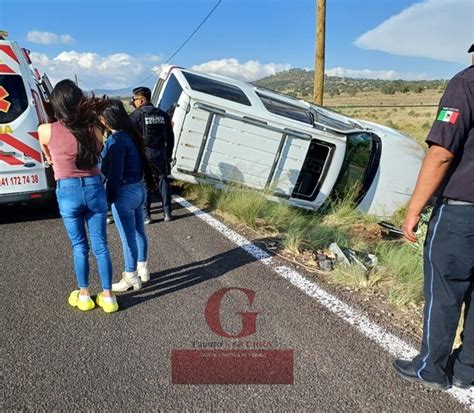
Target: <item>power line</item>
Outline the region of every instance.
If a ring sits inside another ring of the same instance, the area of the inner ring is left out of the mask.
[[[204,24],[217,8],[220,4],[222,0],[218,0],[216,4],[190,35],[188,37],[178,48],[161,66],[161,67],[165,65],[184,47],[191,39]],[[135,86],[142,84],[146,81],[157,74],[153,70],[152,73],[148,76],[142,80],[129,87],[123,88],[119,91],[132,89]]]
[[[191,34],[182,44],[167,60],[163,65],[167,64],[187,43],[202,26],[217,8],[220,4],[222,0],[218,0],[218,1],[211,11],[208,14]]]

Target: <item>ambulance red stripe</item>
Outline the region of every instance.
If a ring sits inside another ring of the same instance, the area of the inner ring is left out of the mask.
[[[28,146],[27,145],[8,134],[0,134],[0,140],[15,148],[40,163],[42,162],[41,153]]]
[[[27,133],[33,137],[38,140],[39,139],[38,132],[29,132]]]
[[[11,58],[17,62],[15,63],[19,63],[19,61],[13,50],[10,46],[6,45],[0,45],[0,51],[2,51],[6,54]]]
[[[6,73],[11,74],[16,72],[8,66],[4,64],[0,64],[0,73]]]
[[[0,155],[0,161],[2,161],[9,164],[9,165],[16,166],[23,165],[24,163],[18,159],[11,155]]]

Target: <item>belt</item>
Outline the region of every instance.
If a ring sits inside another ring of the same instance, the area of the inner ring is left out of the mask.
[[[452,205],[465,205],[474,206],[474,202],[472,202],[457,200],[448,198],[444,198],[443,201],[445,204]]]
[[[102,180],[100,175],[93,175],[95,176],[76,177],[64,178],[57,180],[57,187],[76,186],[82,186],[91,185],[99,183],[101,184]]]

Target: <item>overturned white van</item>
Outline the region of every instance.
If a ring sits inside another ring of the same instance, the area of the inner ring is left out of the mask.
[[[34,68],[30,59],[28,50],[20,47],[16,42],[7,40],[6,32],[0,32],[0,204],[26,203],[31,201],[48,199],[52,196],[55,186],[52,169],[46,165],[39,143],[37,131],[38,125],[49,121],[48,110],[48,97],[51,90],[51,84],[45,75],[41,76],[38,70]]]
[[[369,122],[350,118],[324,108],[243,82],[219,76],[205,74],[171,66],[164,66],[153,91],[152,102],[170,115],[174,124],[175,144],[171,175],[178,179],[191,182],[234,182],[259,190],[264,190],[269,196],[284,200],[297,207],[316,209],[332,197],[343,195],[357,187],[357,203],[360,210],[374,215],[389,216],[410,199],[424,155],[424,149],[411,138],[395,130]]]

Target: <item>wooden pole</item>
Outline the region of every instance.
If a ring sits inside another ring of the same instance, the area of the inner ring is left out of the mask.
[[[315,66],[314,83],[314,87],[313,100],[315,104],[322,106],[323,104],[324,82],[324,71],[325,49],[325,27],[326,5],[326,0],[317,0],[317,8],[316,40]]]

